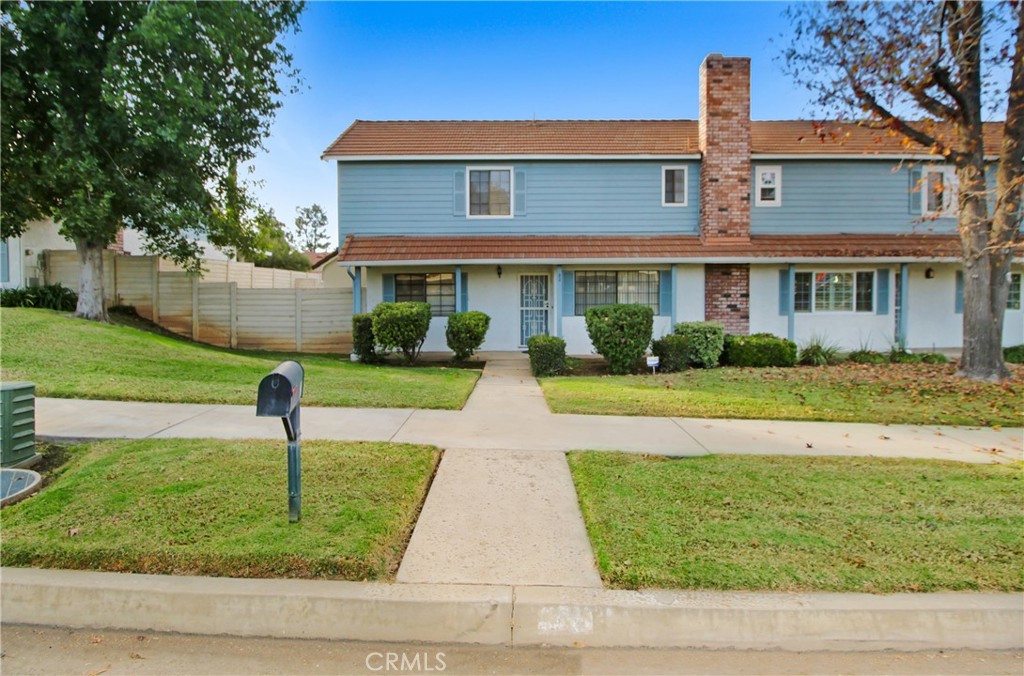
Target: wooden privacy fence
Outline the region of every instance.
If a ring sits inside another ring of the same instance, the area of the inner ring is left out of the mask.
[[[319,284],[319,274],[256,268],[250,264],[218,261],[203,261],[207,271],[201,279],[158,257],[112,255],[104,261],[105,286],[108,304],[133,305],[139,315],[177,334],[202,342],[223,347],[323,353],[351,351],[352,293],[350,289],[306,288],[310,284]],[[46,251],[46,281],[78,289],[79,265],[76,252]]]

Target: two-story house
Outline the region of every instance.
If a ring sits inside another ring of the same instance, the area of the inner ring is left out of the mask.
[[[809,121],[750,121],[750,60],[711,54],[700,67],[699,120],[486,121],[356,121],[327,148],[322,158],[336,161],[341,249],[337,260],[354,275],[356,311],[367,311],[381,301],[426,301],[435,317],[424,349],[445,350],[444,326],[448,313],[473,309],[493,317],[484,350],[519,350],[538,332],[564,337],[571,354],[592,352],[583,321],[586,308],[607,303],[642,303],[654,308],[656,337],[682,321],[718,321],[731,333],[769,332],[801,342],[817,335],[851,350],[863,346],[884,350],[899,342],[912,349],[953,348],[962,345],[962,287],[956,231],[954,171],[926,152],[853,125],[823,129]],[[1003,342],[1008,345],[1024,342],[1024,314],[1021,309],[1021,260],[1013,266]],[[986,152],[996,157],[999,139],[998,124],[986,131]]]

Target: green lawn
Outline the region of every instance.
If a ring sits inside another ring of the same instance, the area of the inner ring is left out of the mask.
[[[396,570],[440,453],[433,447],[382,443],[306,442],[302,449],[302,520],[294,525],[288,522],[286,457],[281,441],[172,440],[106,441],[71,449],[72,460],[40,494],[3,510],[0,516],[3,532],[2,565],[170,574],[190,574],[241,577],[285,577],[362,579],[388,579]]]
[[[1016,376],[1012,382],[998,384],[970,382],[954,376],[954,365],[904,364],[865,365],[845,364],[829,367],[692,369],[680,373],[654,376],[565,377],[542,379],[542,386],[551,410],[559,413],[761,419],[812,420],[855,422],[1021,426],[1024,401],[1024,367],[1012,366]]]
[[[864,458],[721,456],[680,459],[582,451],[569,456],[582,510],[603,578],[613,587],[748,590],[809,590],[878,592],[956,590],[1024,590],[1024,482],[1020,466],[976,465],[950,462]]]
[[[303,405],[406,408],[459,409],[465,403],[480,373],[476,370],[433,367],[413,368],[352,364],[346,356],[309,355],[225,350],[133,328],[72,319],[65,314],[43,310],[4,308],[2,312],[2,366],[0,376],[4,380],[25,380],[35,382],[37,395],[52,397],[188,403],[255,404],[258,381],[284,359],[297,359],[306,368]]]

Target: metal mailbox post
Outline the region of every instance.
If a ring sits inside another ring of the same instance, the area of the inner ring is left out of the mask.
[[[282,420],[287,437],[289,523],[295,523],[301,519],[301,470],[300,447],[301,440],[300,403],[303,389],[304,369],[297,361],[284,361],[260,382],[258,389],[257,407],[256,416],[261,417],[278,417]]]

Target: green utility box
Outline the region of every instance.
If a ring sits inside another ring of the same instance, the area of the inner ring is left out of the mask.
[[[34,384],[29,382],[5,382],[0,385],[0,467],[28,467],[40,459],[35,447]]]

